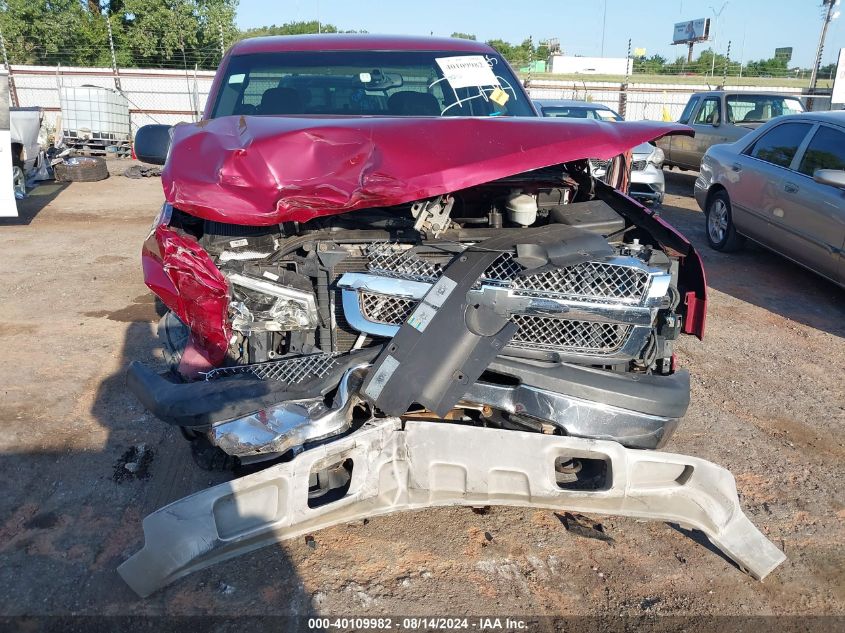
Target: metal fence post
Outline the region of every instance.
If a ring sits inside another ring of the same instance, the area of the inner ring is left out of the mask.
[[[529,41],[528,64],[528,72],[526,80],[524,84],[526,88],[530,85],[532,77],[532,68],[534,61],[534,55],[533,38],[530,34],[528,40]]]
[[[631,67],[631,50],[632,40],[629,38],[626,61],[626,72],[624,82],[620,87],[619,106],[618,105],[619,114],[624,118],[626,117],[628,84]]]
[[[117,66],[111,25],[110,20],[110,13],[106,13],[108,37],[111,56],[113,73],[115,86],[118,92],[122,93],[121,83]]]

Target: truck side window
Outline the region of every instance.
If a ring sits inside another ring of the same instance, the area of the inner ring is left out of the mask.
[[[682,124],[687,124],[689,121],[699,101],[699,97],[692,97],[687,104],[684,109],[680,117],[678,122]]]
[[[702,106],[697,115],[695,121],[696,124],[703,124],[712,125],[721,122],[721,115],[720,100],[717,98],[706,98],[703,103]]]

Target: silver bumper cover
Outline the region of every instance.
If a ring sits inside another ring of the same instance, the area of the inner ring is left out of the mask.
[[[459,505],[507,505],[608,514],[671,522],[701,530],[718,548],[755,578],[762,579],[785,559],[784,555],[756,529],[740,508],[733,477],[727,470],[701,459],[667,453],[626,449],[616,442],[478,428],[441,423],[405,422],[389,417],[345,437],[302,453],[290,461],[200,492],[173,503],[147,516],[144,521],[145,546],[120,566],[118,572],[136,593],[144,597],[186,574],[267,545],[341,523],[406,510]],[[347,459],[353,464],[348,490],[342,498],[313,509],[307,504],[310,473]],[[554,468],[557,458],[605,460],[608,472],[604,487],[594,490],[570,490],[559,487]]]

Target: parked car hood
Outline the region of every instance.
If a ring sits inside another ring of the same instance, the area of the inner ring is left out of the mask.
[[[232,116],[175,126],[170,153],[161,178],[166,198],[173,206],[204,219],[247,225],[270,225],[288,221],[299,221],[366,208],[390,206],[456,191],[527,171],[584,158],[609,159],[644,142],[672,134],[693,135],[692,129],[678,123],[565,121],[536,118],[281,117]]]

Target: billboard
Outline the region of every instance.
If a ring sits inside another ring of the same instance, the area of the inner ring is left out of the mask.
[[[774,57],[777,59],[783,59],[787,64],[791,61],[793,53],[793,47],[780,47],[775,49]]]
[[[706,40],[709,36],[710,18],[699,19],[675,24],[674,27],[673,44],[679,44],[695,42]]]
[[[839,53],[837,69],[831,96],[831,104],[845,104],[845,48],[841,48]]]

